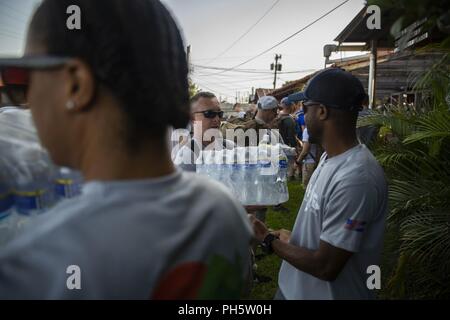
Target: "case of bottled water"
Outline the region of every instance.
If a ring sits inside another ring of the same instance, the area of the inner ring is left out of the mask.
[[[83,177],[77,172],[66,168],[59,168],[52,164],[48,154],[41,146],[29,111],[12,107],[0,108],[0,247],[10,240],[36,216],[44,213],[54,206],[56,202],[66,198],[70,198],[79,195]]]
[[[234,195],[236,199],[244,205],[259,205],[263,206],[276,205],[288,201],[289,197],[287,186],[287,158],[281,145],[270,145],[267,140],[262,139],[258,147],[237,147],[233,149],[217,150],[203,150],[199,158],[200,160],[197,164],[197,173],[205,175],[224,184]]]

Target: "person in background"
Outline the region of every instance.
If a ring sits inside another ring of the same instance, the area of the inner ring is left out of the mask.
[[[296,161],[298,165],[302,168],[302,183],[305,190],[307,186],[316,166],[319,161],[318,147],[316,144],[309,142],[309,136],[307,128],[305,128],[302,136],[303,140],[303,147],[301,152]]]
[[[86,180],[81,196],[63,201],[41,216],[20,235],[0,250],[0,299],[192,299],[239,298],[249,271],[250,260],[249,247],[252,232],[244,209],[222,185],[197,175],[177,170],[171,159],[167,141],[168,127],[185,128],[189,121],[188,65],[181,36],[176,24],[169,12],[159,1],[135,0],[43,0],[34,14],[29,27],[24,58],[0,59],[0,68],[18,67],[29,72],[28,101],[39,138],[56,165],[80,170]],[[72,5],[79,6],[83,14],[81,30],[66,29],[67,8]]]
[[[294,108],[287,97],[281,100],[280,105],[280,112],[278,113],[279,121],[279,130],[280,134],[283,139],[284,143],[289,146],[294,148],[297,146],[296,135],[296,123],[294,119],[291,114],[292,108]]]
[[[375,142],[379,131],[379,126],[369,125],[365,126],[357,127],[357,136],[360,143],[364,144],[369,147]],[[358,120],[371,115],[371,113],[369,109],[368,108],[368,96],[366,96],[365,100],[363,103],[363,108],[358,114]]]
[[[263,128],[278,129],[278,126],[275,126],[276,119],[278,114],[278,102],[276,98],[272,96],[263,96],[258,100],[257,107],[257,112],[254,119],[256,123],[259,128]],[[267,208],[259,208],[252,212],[260,221],[265,221],[267,210]],[[281,142],[283,141],[281,135],[277,135],[277,137]]]
[[[297,136],[300,141],[303,141],[302,137],[303,131],[306,127],[304,114],[303,107],[302,96],[298,94],[295,93],[288,96],[288,101],[296,106],[295,118],[300,129],[298,132]]]
[[[262,126],[273,129],[277,129],[277,127],[273,127],[274,120],[275,120],[278,114],[278,102],[275,97],[271,96],[262,96],[258,101],[257,106],[257,110],[254,118],[257,123]]]
[[[365,95],[364,89],[360,81],[350,73],[336,68],[329,68],[319,73],[311,79],[303,93],[306,122],[310,141],[322,145],[326,152],[321,158],[320,162],[309,183],[292,232],[281,230],[271,233],[263,223],[250,214],[256,238],[268,252],[273,252],[283,260],[279,274],[277,299],[374,299],[375,293],[367,287],[367,270],[369,266],[379,265],[383,242],[387,208],[387,185],[383,170],[369,150],[358,142],[356,135],[356,120]]]
[[[293,105],[289,103],[287,96],[286,98],[282,99],[280,103],[280,111],[278,115],[280,120],[278,125],[280,134],[285,144],[294,149],[297,150],[298,145],[297,140],[297,134],[296,130],[298,129],[297,124],[292,114]],[[289,158],[288,167],[288,179],[292,179],[294,177],[295,161],[296,155],[287,157]]]
[[[303,132],[306,127],[304,117],[303,107],[302,102],[295,93],[288,96],[288,101],[295,106],[294,110],[294,118],[296,122],[297,142],[297,152],[298,156],[301,152],[303,147]],[[294,175],[296,179],[300,178],[302,171],[302,166],[295,162],[295,168]]]

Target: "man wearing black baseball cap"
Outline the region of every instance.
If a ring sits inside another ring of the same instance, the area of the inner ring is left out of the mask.
[[[339,69],[331,68],[319,73],[311,79],[304,91],[291,98],[303,100],[306,124],[311,140],[322,145],[325,151],[309,183],[292,232],[282,230],[271,233],[261,221],[251,217],[256,237],[268,251],[272,251],[284,260],[279,273],[279,289],[276,298],[281,299],[367,299],[375,297],[372,291],[367,287],[368,267],[378,265],[382,247],[387,209],[387,186],[383,171],[369,150],[356,139],[356,119],[366,94],[360,81],[349,73]]]

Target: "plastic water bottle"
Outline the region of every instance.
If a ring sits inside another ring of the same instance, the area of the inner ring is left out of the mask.
[[[270,170],[271,164],[268,154],[268,146],[264,144],[258,147],[258,161],[257,176],[256,178],[260,185],[258,190],[257,201],[258,205],[263,205],[270,204],[273,190],[271,190]]]
[[[196,173],[204,175],[206,175],[205,169],[206,171],[204,160],[204,155],[203,151],[201,152],[200,152],[199,156],[196,162]]]
[[[54,187],[55,195],[57,200],[61,200],[67,198],[73,198],[81,193],[81,188],[83,179],[81,175],[78,171],[72,170],[68,168],[61,167],[58,171],[56,178],[54,182]]]
[[[206,150],[202,152],[204,152],[205,170],[205,174],[209,177],[213,179],[214,179],[214,163],[213,152],[210,150]]]
[[[225,185],[226,185],[226,179],[224,163],[224,150],[214,150],[213,153],[213,176],[215,180],[220,182]]]
[[[54,187],[53,183],[54,177],[54,169],[49,160],[43,151],[38,149],[23,149],[17,157],[21,162],[13,169],[14,179],[14,186],[15,192],[14,196],[15,208],[18,214],[17,225],[17,229],[23,228],[34,215],[40,214],[51,208],[55,201]]]
[[[224,152],[223,176],[223,181],[224,183],[234,194],[236,197],[236,193],[234,189],[233,178],[235,159],[235,154],[234,149],[228,150],[230,149],[225,149]]]
[[[283,203],[288,201],[289,199],[289,195],[287,185],[288,160],[286,156],[282,153],[281,152],[279,162],[279,166],[276,183],[278,194],[279,197],[277,202],[279,203]]]
[[[13,226],[14,222],[13,207],[14,202],[13,199],[13,195],[11,189],[8,185],[8,182],[6,178],[5,172],[1,172],[5,168],[0,168],[0,247],[5,243],[11,238],[14,231]]]
[[[258,147],[247,147],[245,151],[246,157],[246,163],[244,167],[245,169],[245,178],[244,184],[246,191],[246,200],[245,204],[250,205],[256,205],[260,203],[258,198],[261,192],[261,188],[262,188],[258,173],[258,165],[257,161],[258,157]]]
[[[245,147],[236,147],[235,150],[235,164],[233,167],[234,171],[233,178],[234,193],[237,194],[238,201],[242,203],[242,204],[246,204],[247,199],[248,195],[247,196],[248,191],[246,185],[246,168],[245,170],[246,162],[246,151]]]

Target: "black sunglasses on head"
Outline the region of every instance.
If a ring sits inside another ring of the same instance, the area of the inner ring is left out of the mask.
[[[11,103],[16,104],[15,97],[20,90],[26,96],[29,85],[30,75],[31,70],[43,70],[56,69],[64,66],[66,62],[71,58],[67,57],[63,57],[47,55],[41,55],[37,56],[26,56],[19,58],[4,58],[0,59],[0,77],[3,85],[2,90],[6,96],[7,96]]]
[[[203,114],[205,118],[212,119],[216,117],[217,115],[220,118],[222,118],[224,114],[224,112],[223,111],[219,111],[208,110],[204,111],[194,112],[195,113],[201,113]]]

